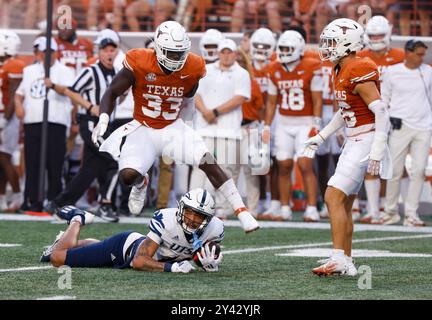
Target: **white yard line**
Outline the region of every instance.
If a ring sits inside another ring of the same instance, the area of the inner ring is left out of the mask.
[[[29,271],[41,270],[48,269],[53,269],[53,267],[51,266],[32,266],[30,267],[13,268],[11,269],[0,269],[0,273],[5,272],[12,272]]]
[[[270,246],[257,248],[253,248],[233,250],[229,250],[223,251],[223,255],[230,254],[246,253],[255,252],[273,250],[292,249],[305,248],[323,246],[327,246],[332,245],[332,242],[322,242],[320,243],[313,243],[293,245],[279,246]],[[387,237],[375,238],[357,239],[353,240],[353,243],[374,242],[385,241],[406,240],[411,239],[428,238],[432,238],[432,234],[428,234],[424,235],[402,236]]]
[[[51,297],[44,297],[38,298],[35,300],[72,300],[76,299],[76,296],[53,296]]]
[[[385,231],[392,232],[415,233],[432,233],[432,227],[408,227],[400,225],[378,225],[358,224],[354,224],[354,232],[367,231]],[[330,224],[327,222],[312,223],[300,222],[283,222],[259,221],[260,227],[264,229],[269,228],[303,229],[322,230],[330,230]],[[41,221],[50,222],[54,224],[66,224],[66,221],[60,221],[52,217],[39,217],[26,215],[12,214],[0,214],[0,221]],[[137,224],[148,225],[150,221],[150,218],[144,217],[121,217],[119,223],[120,224]],[[236,220],[225,220],[223,225],[230,227],[241,227],[240,222]],[[96,216],[93,222],[98,223],[107,223],[107,222]]]
[[[18,244],[6,243],[0,243],[0,248],[16,247],[21,246],[22,246],[22,244]]]

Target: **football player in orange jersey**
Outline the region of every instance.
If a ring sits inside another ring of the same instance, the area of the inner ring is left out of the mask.
[[[17,211],[21,205],[23,199],[20,188],[19,177],[12,163],[11,157],[18,147],[19,133],[19,122],[15,115],[14,95],[16,90],[22,79],[23,70],[25,63],[15,58],[22,40],[19,37],[15,32],[3,29],[0,33],[0,130],[1,134],[0,145],[0,210]],[[7,204],[5,193],[7,181],[11,185],[13,194],[10,204]]]
[[[58,33],[58,37],[55,39],[58,45],[58,58],[61,63],[65,65],[75,69],[75,75],[78,75],[82,68],[86,66],[88,59],[92,58],[93,52],[93,45],[91,41],[87,39],[83,38],[77,36],[76,32],[77,24],[76,20],[72,20],[72,28],[59,28]]]
[[[391,65],[403,62],[405,57],[404,50],[400,48],[390,48],[390,39],[392,31],[392,26],[386,18],[382,16],[373,16],[366,25],[364,38],[367,48],[358,53],[358,57],[369,57],[377,64],[381,81],[386,68]],[[360,222],[365,223],[381,224],[380,216],[384,209],[386,184],[384,179],[380,181],[378,176],[374,176],[367,174],[364,181],[368,204],[368,213],[360,218]]]
[[[381,99],[378,87],[379,74],[376,64],[368,58],[360,58],[355,55],[362,47],[364,29],[361,25],[350,19],[343,18],[335,20],[325,27],[321,34],[319,48],[322,61],[329,60],[335,64],[333,84],[335,97],[339,110],[327,126],[306,142],[305,155],[313,156],[318,147],[332,134],[345,125],[347,139],[334,174],[329,181],[325,196],[325,200],[330,216],[333,245],[333,251],[329,259],[319,262],[323,264],[312,270],[314,274],[321,275],[341,274],[351,276],[357,275],[357,270],[351,258],[353,226],[351,211],[353,202],[361,186],[366,172],[375,175],[381,174],[382,178],[387,179],[391,177],[392,170],[389,151],[387,145],[387,136],[389,128],[389,118],[386,105]]]
[[[134,49],[127,52],[123,69],[118,73],[103,96],[100,107],[101,111],[98,124],[93,131],[93,141],[97,144],[99,139],[106,131],[110,115],[114,108],[116,99],[132,86],[135,107],[134,112],[134,120],[116,130],[101,144],[100,151],[108,152],[119,161],[120,177],[126,185],[133,186],[128,205],[132,214],[139,214],[143,208],[148,180],[147,172],[157,156],[165,155],[177,162],[196,165],[205,172],[210,181],[229,201],[246,232],[251,232],[260,228],[257,222],[246,208],[232,179],[228,177],[208,151],[200,135],[185,123],[179,115],[183,108],[193,108],[193,97],[198,87],[198,82],[205,74],[205,63],[203,58],[189,52],[191,43],[186,31],[178,22],[166,21],[157,28],[154,35],[155,49]],[[225,104],[215,111],[221,114],[229,110],[231,106]]]
[[[279,59],[268,66],[269,86],[263,138],[264,142],[268,142],[270,135],[270,127],[278,104],[279,116],[275,131],[276,158],[279,166],[279,187],[281,203],[281,211],[273,214],[275,220],[292,220],[292,213],[289,205],[291,189],[291,175],[294,165],[294,161],[296,157],[304,182],[308,205],[304,214],[304,221],[316,221],[320,219],[316,206],[317,197],[316,193],[316,178],[313,168],[313,159],[302,156],[305,141],[319,128],[321,120],[322,102],[322,83],[321,62],[315,59],[303,58],[305,42],[301,34],[296,31],[290,30],[284,32],[279,38],[276,51]]]

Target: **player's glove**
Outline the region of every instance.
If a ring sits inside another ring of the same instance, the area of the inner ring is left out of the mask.
[[[302,156],[310,158],[314,158],[316,152],[321,144],[325,141],[323,137],[318,133],[318,134],[310,138],[304,143],[305,147],[303,151]]]
[[[195,269],[189,261],[182,261],[180,262],[176,262],[172,264],[171,268],[171,272],[175,272],[180,273],[178,272],[184,273],[188,273],[194,270]]]
[[[94,144],[98,147],[100,146],[100,140],[105,133],[107,129],[109,122],[109,115],[105,113],[101,113],[103,114],[100,114],[98,123],[94,129],[93,128],[92,136],[92,140]]]
[[[217,258],[215,258],[216,246],[213,246],[211,250],[208,243],[206,243],[201,249],[201,255],[199,252],[197,253],[199,260],[201,263],[204,270],[210,272],[214,272],[218,271],[218,266],[222,260],[223,254],[220,252]]]

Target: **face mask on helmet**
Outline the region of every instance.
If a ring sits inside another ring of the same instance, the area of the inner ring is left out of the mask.
[[[289,64],[294,62],[300,59],[300,54],[299,50],[296,50],[296,48],[292,46],[278,46],[277,50],[277,54],[278,60],[282,63]]]
[[[272,53],[273,49],[270,44],[256,43],[251,43],[251,54],[253,59],[259,61],[265,61],[269,59]]]
[[[335,64],[338,60],[336,53],[336,40],[331,38],[321,38],[319,44],[319,50],[318,50],[320,58],[322,61],[329,60]]]
[[[177,220],[180,225],[185,233],[190,235],[195,234],[199,236],[203,233],[205,229],[210,222],[213,216],[203,211],[201,211],[186,205],[183,201],[179,201],[179,207],[177,213]],[[203,218],[202,222],[199,225],[195,222],[189,219],[187,216],[186,210],[190,211],[189,210]]]
[[[191,46],[191,42],[184,29],[179,23],[172,21],[166,21],[159,26],[155,32],[154,40],[156,56],[159,63],[168,70],[173,72],[182,69],[186,61]]]
[[[390,45],[390,39],[392,31],[392,26],[386,18],[382,16],[373,16],[368,22],[366,26],[364,38],[366,46],[373,51],[379,51],[389,47]]]
[[[14,32],[9,30],[5,30],[5,31],[0,32],[0,56],[2,57],[11,56],[15,56],[18,52],[19,48],[21,44],[21,41],[18,35]]]
[[[208,61],[212,62],[217,60],[218,58],[218,53],[217,49],[218,45],[216,44],[205,44],[207,45],[203,45],[203,48],[201,52],[205,60]]]
[[[388,47],[389,45],[389,40],[387,40],[387,36],[385,34],[373,35],[369,35],[365,35],[367,45],[370,50],[375,51],[379,51],[384,49]]]

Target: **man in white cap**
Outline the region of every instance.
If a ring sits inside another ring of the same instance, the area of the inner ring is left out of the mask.
[[[38,212],[42,211],[42,202],[38,200],[39,184],[39,169],[44,102],[46,93],[44,63],[46,51],[51,49],[51,58],[50,79],[54,82],[66,86],[72,85],[74,78],[74,70],[60,63],[56,58],[57,44],[53,38],[48,45],[46,38],[41,38],[38,43],[38,49],[36,56],[38,62],[24,68],[22,81],[15,95],[16,116],[24,122],[24,146],[26,169],[25,193],[27,197],[22,208]],[[71,124],[71,117],[72,105],[69,99],[50,90],[48,94],[49,107],[48,118],[48,141],[46,169],[48,173],[48,191],[47,198],[51,201],[62,189],[62,173],[63,163],[66,151],[66,130]]]
[[[219,61],[206,65],[207,73],[201,81],[194,100],[198,111],[196,119],[196,128],[203,138],[209,149],[216,157],[218,164],[236,181],[238,177],[240,168],[240,158],[239,151],[241,135],[242,109],[241,105],[251,97],[251,82],[248,72],[236,62],[236,55],[237,45],[232,39],[224,39],[219,42],[218,49]],[[203,172],[197,168],[193,169],[191,180],[191,188],[200,187],[210,187],[209,183]],[[224,207],[224,200],[218,192],[216,198],[216,215],[223,218],[224,213],[231,212]]]

